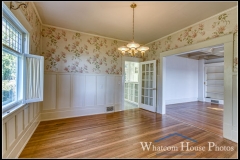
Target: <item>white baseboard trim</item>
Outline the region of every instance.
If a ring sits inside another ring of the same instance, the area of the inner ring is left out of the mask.
[[[36,129],[40,122],[40,113],[35,119],[27,130],[19,140],[15,146],[12,150],[12,152],[11,150],[8,156],[7,154],[7,158],[18,158],[24,148],[28,142],[32,135]]]
[[[203,102],[204,102],[206,101],[202,98],[198,98],[198,101]]]
[[[83,116],[92,115],[101,114],[110,113],[114,113],[112,112],[106,112],[106,107],[102,107],[98,106],[99,107],[88,108],[84,108],[72,110],[57,111],[51,112],[47,112],[41,113],[41,121],[55,120],[56,119],[69,118]],[[121,109],[120,105],[114,105],[115,107],[115,112],[121,111],[119,110]]]
[[[167,100],[165,101],[166,105],[172,104],[181,103],[189,102],[198,101],[198,98],[196,97],[191,97],[193,98],[189,98],[175,99]]]
[[[116,106],[115,104],[115,112],[117,112],[122,111],[122,105],[121,104],[117,104]]]
[[[216,100],[220,103],[218,104],[224,104],[224,100],[210,99],[212,98],[205,98],[205,102],[213,103],[210,101],[212,100]]]

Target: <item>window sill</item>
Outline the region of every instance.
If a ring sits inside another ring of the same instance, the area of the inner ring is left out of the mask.
[[[2,119],[6,118],[7,117],[21,108],[27,104],[21,103],[23,104],[19,104],[14,107],[13,107],[10,109],[2,113]]]

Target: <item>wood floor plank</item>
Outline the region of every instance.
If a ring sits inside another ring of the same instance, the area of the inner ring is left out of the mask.
[[[166,114],[172,117],[181,121],[195,126],[216,134],[220,136],[224,135],[223,134],[223,105],[219,104],[212,104],[212,103],[196,101],[196,102],[181,103],[177,104],[167,105],[166,108]]]
[[[180,158],[213,158],[217,157],[232,158],[237,158],[237,144],[205,130],[197,128],[176,119],[168,115],[163,115],[140,109],[133,109],[124,111],[106,114],[95,115],[71,118],[48,121],[41,122],[18,158]],[[152,150],[147,151],[143,151],[142,147],[140,142],[151,142],[156,145],[167,146],[176,146],[180,147],[181,142],[190,142],[183,137],[179,136],[175,136],[160,142],[153,142],[156,140],[174,133],[178,133],[191,138],[197,141],[194,145],[191,142],[191,146],[199,146],[197,145],[208,146],[209,141],[213,142],[219,145],[233,146],[236,150],[223,152],[220,155],[218,152],[208,153],[207,151],[195,152],[190,154],[185,151],[164,151],[160,152]],[[192,105],[200,109],[193,113],[195,114],[204,112],[204,109],[198,104],[191,103]],[[201,115],[213,114],[215,112],[204,113]]]

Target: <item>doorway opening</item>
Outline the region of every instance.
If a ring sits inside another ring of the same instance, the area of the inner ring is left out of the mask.
[[[202,129],[216,134],[223,137],[223,131],[224,87],[224,45],[218,45],[182,53],[175,55],[167,56],[165,60],[166,66],[165,98],[166,110],[166,114],[171,116],[184,122],[192,125]]]
[[[125,68],[124,83],[124,110],[132,109],[140,107],[139,106],[139,70],[139,62],[137,62],[125,61],[124,68]]]

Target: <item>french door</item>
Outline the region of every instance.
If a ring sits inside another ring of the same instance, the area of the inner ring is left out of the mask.
[[[143,109],[148,110],[152,112],[156,112],[156,60],[154,60],[150,61],[140,62],[140,94],[139,107]]]

